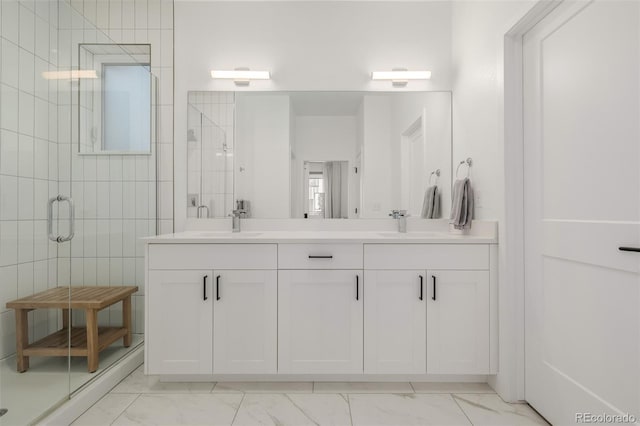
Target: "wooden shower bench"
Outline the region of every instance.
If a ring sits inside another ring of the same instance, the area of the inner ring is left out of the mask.
[[[135,286],[117,287],[101,287],[57,287],[23,298],[8,302],[6,306],[15,310],[16,320],[16,336],[17,368],[18,372],[25,372],[29,367],[29,356],[84,356],[88,358],[88,371],[93,374],[98,368],[99,362],[98,353],[122,337],[125,348],[132,343],[131,295],[139,289]],[[64,328],[29,345],[28,332],[28,312],[36,309],[62,309]],[[98,327],[97,316],[99,311],[121,301],[123,301],[123,327]],[[70,314],[69,309],[81,309],[85,311],[86,319],[86,327],[74,327],[69,324]],[[71,342],[69,346],[69,334]]]

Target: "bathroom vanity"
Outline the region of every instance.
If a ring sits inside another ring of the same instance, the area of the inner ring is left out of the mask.
[[[366,375],[487,375],[497,373],[497,240],[495,235],[460,236],[442,232],[337,232],[317,231],[295,232],[195,232],[191,231],[146,239],[145,373],[155,375],[200,378],[225,375],[248,375],[273,380],[275,376],[337,376],[355,380]]]

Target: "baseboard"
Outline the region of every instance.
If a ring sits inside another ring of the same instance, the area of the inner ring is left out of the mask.
[[[160,375],[160,381],[165,382],[217,382],[221,381],[238,382],[262,382],[266,381],[273,382],[299,382],[303,381],[326,382],[455,382],[478,383],[487,383],[489,376],[483,375],[439,375],[417,374],[392,375],[390,374],[341,374],[273,374],[269,375],[249,374],[229,374],[225,375]]]
[[[39,425],[66,426],[70,424],[111,390],[115,386],[143,363],[144,357],[144,349],[142,344],[113,365],[100,374],[100,376],[90,382],[72,394],[70,399],[53,412],[37,423]]]

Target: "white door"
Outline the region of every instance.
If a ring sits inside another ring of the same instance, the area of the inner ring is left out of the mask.
[[[364,291],[361,270],[283,270],[278,272],[278,373],[325,373],[346,374],[363,372],[363,307]]]
[[[212,286],[213,272],[208,270],[163,270],[149,272],[148,301],[148,339],[150,347],[148,358],[148,374],[212,374],[212,336],[213,320],[212,303],[213,299]]]
[[[569,424],[580,420],[580,413],[603,414],[630,414],[640,418],[640,283],[638,279],[640,253],[619,251],[620,246],[640,246],[639,230],[640,112],[639,104],[640,76],[640,6],[639,2],[594,1],[562,4],[526,35],[524,40],[525,146],[525,294],[526,400],[553,424]]]
[[[393,271],[365,271],[365,279],[367,296],[364,315],[365,346],[364,351],[364,373],[405,374],[426,374],[426,270],[395,270]]]
[[[214,365],[213,369],[215,374],[273,374],[277,372],[277,271],[220,271],[216,270],[213,281],[215,298],[214,303]]]
[[[490,280],[488,271],[466,271],[430,270],[426,274],[428,279],[427,292],[427,374],[486,374],[490,372]]]

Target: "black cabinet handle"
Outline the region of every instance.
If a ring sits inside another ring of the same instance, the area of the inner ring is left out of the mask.
[[[309,255],[308,258],[311,259],[331,259],[334,257],[331,255]]]
[[[421,275],[419,276],[420,280],[420,293],[419,300],[423,301],[423,283],[424,277]]]
[[[217,275],[216,278],[216,300],[220,300],[221,299],[220,295],[220,291],[219,286],[221,276],[219,275]]]
[[[640,247],[626,247],[622,246],[624,247],[619,247],[620,252],[621,251],[630,252],[640,252]]]
[[[436,301],[436,285],[437,287],[436,276],[434,275],[432,275],[433,285],[433,291],[432,300]]]
[[[356,300],[359,300],[359,275],[356,275]]]
[[[208,276],[209,275],[205,275],[203,278],[203,299],[205,302],[208,298],[207,296],[206,283]]]

